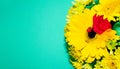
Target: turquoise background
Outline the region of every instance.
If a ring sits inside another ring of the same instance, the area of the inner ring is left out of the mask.
[[[63,33],[64,35],[64,29],[66,21],[65,19],[66,19],[67,12],[71,5],[71,1],[73,0],[0,0],[0,69],[73,69],[72,66],[69,62],[68,54],[66,50],[64,38]]]

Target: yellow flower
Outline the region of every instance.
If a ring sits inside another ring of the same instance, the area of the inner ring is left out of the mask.
[[[93,68],[89,65],[91,64],[84,64],[82,67],[82,69],[91,69]]]
[[[118,61],[117,62],[117,68],[120,69],[120,48],[118,48],[117,50],[116,48],[115,55],[115,56]]]
[[[66,40],[70,46],[69,51],[70,49],[70,53],[68,53],[76,59],[76,60],[80,61],[84,61],[90,63],[91,63],[96,59],[94,58],[98,59],[102,58],[101,57],[106,55],[107,54],[108,54],[106,47],[106,43],[108,39],[114,39],[115,35],[116,32],[110,29],[106,31],[102,34],[101,35],[97,34],[96,35],[94,38],[90,38],[88,37],[88,33],[87,31],[88,27],[92,27],[93,23],[93,18],[92,20],[94,13],[95,15],[95,11],[89,10],[90,9],[86,9],[85,8],[84,13],[78,14],[76,14],[70,17],[67,25],[65,29],[65,34]]]
[[[100,4],[93,7],[92,9],[95,9],[93,10],[98,11],[96,12],[100,15],[104,15],[105,18],[108,18],[109,22],[111,20],[115,21],[114,15],[115,16],[120,16],[120,9],[119,11],[120,5],[120,1],[118,0],[100,0]]]
[[[71,62],[76,69],[81,69],[82,68],[82,64],[78,62]]]
[[[96,64],[94,68],[92,69],[104,69],[103,66],[100,61],[96,61]]]
[[[110,55],[110,54],[106,56],[100,61],[97,61],[97,64],[96,64],[94,69],[120,69],[117,65],[120,65],[118,63],[118,59],[115,59],[117,58],[113,55]]]
[[[84,5],[79,2],[73,2],[73,5],[68,12],[69,16],[68,14],[68,17],[73,15],[76,14],[80,14],[84,9],[85,5]]]
[[[115,56],[111,56],[107,57],[102,60],[102,64],[105,69],[117,69],[117,65],[116,67],[117,63],[117,60],[113,57]]]
[[[83,4],[87,5],[88,4],[94,0],[75,0],[75,1],[80,3]]]

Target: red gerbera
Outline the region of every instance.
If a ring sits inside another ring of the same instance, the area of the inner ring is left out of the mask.
[[[99,14],[97,17],[96,13],[93,17],[93,28],[94,32],[98,33],[96,34],[101,34],[108,29],[110,29],[112,27],[110,23],[107,19],[103,19],[103,15],[99,16]]]

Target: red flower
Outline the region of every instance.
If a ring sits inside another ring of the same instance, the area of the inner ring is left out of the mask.
[[[103,15],[99,16],[100,15],[96,16],[96,13],[93,17],[93,28],[94,32],[98,33],[96,34],[101,34],[108,29],[110,29],[112,27],[110,23],[107,19],[103,19]]]

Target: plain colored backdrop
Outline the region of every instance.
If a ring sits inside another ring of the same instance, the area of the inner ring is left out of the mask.
[[[68,11],[72,4],[71,5],[72,0],[0,0],[0,69],[73,69],[72,66],[69,62],[68,54],[66,50],[64,38],[64,29],[66,22],[66,16]]]

